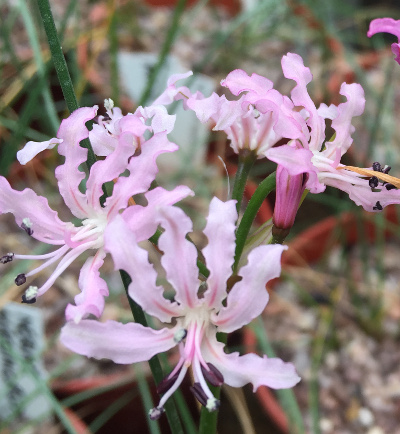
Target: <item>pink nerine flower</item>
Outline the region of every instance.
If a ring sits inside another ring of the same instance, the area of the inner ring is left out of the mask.
[[[150,411],[150,417],[156,419],[162,414],[164,404],[180,385],[189,367],[192,366],[195,383],[192,390],[197,399],[211,411],[215,410],[219,403],[210,391],[207,381],[214,385],[220,385],[224,382],[233,387],[240,387],[250,382],[256,390],[262,384],[276,389],[292,387],[300,380],[293,365],[276,358],[260,357],[255,354],[241,356],[237,353],[225,354],[223,343],[217,342],[216,332],[229,333],[250,322],[264,310],[269,297],[264,285],[271,279],[279,276],[281,268],[280,261],[282,251],[287,248],[281,245],[259,246],[249,254],[248,262],[240,271],[241,280],[227,294],[227,280],[231,276],[235,247],[235,224],[237,217],[235,201],[222,202],[215,197],[211,202],[209,215],[204,232],[208,239],[208,245],[202,250],[210,275],[206,283],[199,280],[196,263],[197,253],[195,246],[185,239],[186,234],[192,231],[192,223],[180,208],[160,206],[157,218],[165,230],[159,240],[159,247],[164,253],[161,260],[167,279],[175,290],[174,302],[163,297],[163,289],[156,284],[157,273],[148,261],[148,253],[137,245],[135,234],[128,230],[121,219],[115,219],[106,230],[105,238],[116,268],[125,270],[132,278],[128,294],[149,314],[166,323],[173,321],[175,325],[157,330],[134,323],[124,324],[112,321],[103,323],[93,320],[84,320],[77,324],[68,322],[61,332],[61,340],[69,348],[77,353],[96,358],[108,358],[118,363],[131,363],[144,361],[175,346],[179,347],[180,359],[173,371],[159,384],[158,389],[163,395],[158,406]]]
[[[140,155],[131,157],[135,151],[130,130],[138,123],[131,115],[121,118],[125,125],[125,132],[120,135],[116,148],[103,160],[96,162],[92,167],[86,183],[86,193],[81,193],[79,186],[86,175],[78,167],[87,160],[87,150],[79,145],[80,141],[88,137],[89,132],[84,123],[95,117],[98,106],[81,108],[75,111],[61,123],[57,136],[61,140],[57,151],[66,158],[64,164],[55,169],[59,190],[67,206],[75,217],[82,220],[79,226],[61,221],[56,212],[49,207],[47,200],[30,189],[19,191],[12,189],[5,177],[0,177],[0,214],[12,212],[17,222],[29,235],[50,246],[57,246],[56,250],[43,255],[23,255],[8,253],[0,258],[0,262],[4,264],[15,259],[44,260],[43,264],[27,273],[19,274],[15,280],[17,285],[23,285],[28,278],[38,273],[52,264],[58,262],[56,268],[44,284],[40,287],[30,286],[23,297],[23,301],[32,302],[50,288],[61,273],[77,258],[88,250],[95,254],[87,259],[80,273],[79,286],[82,292],[75,297],[76,306],[69,305],[66,312],[67,318],[77,322],[89,314],[100,316],[104,306],[104,296],[108,295],[107,283],[100,277],[99,270],[104,261],[105,251],[104,230],[115,217],[125,218],[138,239],[146,239],[156,231],[157,223],[151,219],[154,207],[175,203],[192,192],[186,187],[182,186],[170,192],[159,187],[145,194],[149,204],[145,208],[137,205],[128,208],[119,216],[120,212],[128,207],[128,201],[133,195],[146,192],[157,173],[156,158],[160,153],[176,151],[177,146],[167,140],[167,132],[160,132],[141,144]],[[102,185],[117,178],[112,194],[102,205],[99,198],[103,195]],[[130,171],[128,176],[119,176],[126,170]]]
[[[190,73],[172,76],[168,84],[167,90],[155,101],[159,103],[167,104],[175,100],[182,100],[185,108],[193,110],[198,118],[203,123],[212,121],[214,131],[224,131],[227,135],[233,150],[238,154],[242,150],[253,151],[259,159],[268,156],[268,150],[283,138],[292,139],[302,137],[306,125],[300,113],[293,110],[294,106],[290,99],[282,95],[273,88],[273,83],[265,77],[254,74],[250,77],[243,70],[233,70],[220,84],[226,87],[236,96],[242,95],[238,100],[228,100],[224,95],[220,96],[214,93],[208,98],[198,91],[193,94],[184,86],[176,87],[175,82],[187,77]],[[257,110],[255,107],[257,101]]]
[[[374,20],[370,24],[369,31],[367,32],[367,36],[370,37],[376,34],[381,32],[388,33],[392,34],[398,38],[398,43],[394,43],[390,46],[395,56],[395,61],[400,64],[400,20],[395,20],[391,18],[379,18]]]
[[[318,110],[307,92],[307,84],[311,82],[312,76],[310,69],[304,66],[302,58],[298,54],[288,53],[282,60],[282,66],[285,77],[292,79],[297,83],[291,93],[292,100],[295,105],[304,108],[303,113],[310,131],[303,137],[288,144],[270,150],[267,157],[286,168],[290,175],[294,176],[303,173],[308,173],[306,187],[312,193],[320,193],[329,185],[348,193],[350,198],[358,205],[363,206],[366,211],[381,211],[387,204],[400,203],[400,192],[391,184],[379,184],[379,178],[383,171],[386,175],[389,168],[382,167],[379,163],[373,164],[377,169],[369,175],[357,173],[340,163],[341,157],[347,152],[353,141],[351,136],[354,131],[352,123],[352,117],[362,115],[365,104],[364,91],[359,84],[342,84],[340,93],[348,99],[337,106],[333,105],[329,107],[322,103]],[[331,140],[325,136],[326,119],[332,120],[332,127],[336,133]]]

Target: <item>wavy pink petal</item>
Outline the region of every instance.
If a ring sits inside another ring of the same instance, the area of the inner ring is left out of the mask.
[[[224,351],[224,345],[216,340],[215,333],[209,332],[207,337],[203,338],[201,352],[205,361],[212,364],[222,373],[225,383],[233,387],[241,387],[249,383],[253,384],[253,390],[256,391],[258,387],[263,385],[275,389],[290,388],[297,384],[300,380],[293,364],[284,362],[278,358],[269,358],[266,356],[261,357],[255,354],[248,354],[240,356],[238,352],[227,354]]]
[[[163,322],[170,322],[172,317],[181,316],[181,310],[176,303],[172,303],[163,297],[163,288],[156,285],[157,274],[153,267],[148,260],[148,252],[137,245],[137,241],[135,235],[131,232],[121,216],[116,216],[112,222],[108,225],[105,231],[105,250],[111,253],[114,263],[115,269],[121,269],[128,273],[132,280],[128,290],[130,297],[138,303],[147,313],[156,317]]]
[[[182,86],[177,88],[176,83],[181,80],[187,78],[193,74],[192,70],[185,73],[174,74],[168,79],[167,83],[167,87],[163,93],[151,104],[154,105],[167,105],[173,102],[178,93],[182,92],[188,96],[191,94],[188,88]]]
[[[83,320],[78,324],[69,321],[62,329],[60,339],[63,344],[71,350],[79,354],[98,359],[106,358],[121,364],[128,364],[145,361],[157,354],[168,350],[176,345],[174,338],[174,329],[169,329],[165,328],[157,331],[139,324],[135,323],[122,324],[114,321],[109,321],[102,323],[95,320]]]
[[[187,186],[181,185],[170,191],[166,190],[161,187],[157,187],[144,194],[149,204],[144,206],[137,205],[129,207],[123,211],[122,216],[129,227],[135,234],[137,241],[141,241],[150,238],[155,232],[159,223],[154,217],[158,211],[159,207],[170,205],[174,204],[189,196],[193,196],[195,194]]]
[[[155,135],[143,144],[140,155],[131,158],[127,167],[130,172],[129,176],[125,177],[119,177],[114,187],[113,194],[106,201],[105,206],[107,207],[109,218],[119,212],[119,210],[126,208],[128,203],[129,198],[136,194],[146,192],[155,178],[158,172],[158,167],[156,161],[157,157],[163,153],[176,151],[179,146],[169,141],[165,132],[155,134]]]
[[[99,200],[103,193],[102,187],[104,183],[111,181],[116,178],[122,173],[124,172],[127,167],[129,159],[133,154],[134,148],[128,143],[121,141],[113,151],[103,160],[99,160],[94,163],[92,167],[87,181],[86,188],[87,188],[86,193],[87,201],[91,208],[98,211],[102,209]]]
[[[273,86],[273,82],[266,78],[255,73],[250,76],[244,71],[239,69],[237,69],[227,74],[229,75],[225,79],[221,81],[221,85],[228,88],[234,95],[238,95],[243,92],[247,91],[249,92],[253,92],[258,95],[262,95],[269,91]]]
[[[27,164],[30,161],[37,155],[41,152],[47,149],[52,149],[58,144],[62,142],[62,139],[53,138],[47,141],[37,142],[31,141],[27,142],[23,149],[17,152],[17,158],[20,164],[23,165]]]
[[[81,291],[74,299],[76,305],[69,304],[66,309],[66,317],[67,321],[73,321],[77,323],[91,314],[99,318],[104,310],[104,297],[108,296],[109,294],[107,283],[100,277],[99,270],[104,263],[105,253],[103,250],[99,250],[94,257],[90,257],[87,259],[80,272],[78,285]]]
[[[236,209],[236,201],[221,202],[218,198],[214,197],[211,202],[209,214],[204,232],[208,239],[208,245],[203,249],[203,253],[210,275],[207,280],[208,288],[204,295],[204,299],[209,307],[216,307],[221,305],[222,300],[226,298],[227,294],[226,290],[227,280],[232,274],[232,267],[234,260],[235,246],[235,224],[238,217]]]
[[[325,138],[325,124],[324,119],[320,117],[314,103],[310,97],[307,90],[307,85],[311,82],[313,77],[310,71],[310,69],[304,66],[303,59],[298,55],[293,53],[289,53],[282,58],[282,67],[285,77],[294,80],[297,84],[291,93],[293,103],[297,106],[302,106],[307,110],[309,117],[307,123],[311,129],[311,137],[308,146],[309,149],[313,151],[319,151]]]
[[[226,307],[222,307],[218,314],[213,314],[213,321],[220,331],[227,333],[234,331],[249,323],[255,318],[262,313],[269,299],[268,293],[266,289],[266,285],[268,281],[279,276],[281,271],[281,257],[282,253],[288,246],[276,245],[260,246],[251,251],[248,257],[248,264],[241,268],[239,274],[243,279],[236,283],[228,294]]]
[[[92,107],[83,107],[76,110],[66,119],[63,120],[56,136],[64,141],[58,147],[58,153],[66,158],[64,164],[56,168],[55,174],[57,179],[60,192],[63,197],[66,204],[74,215],[79,218],[86,218],[89,211],[85,195],[79,191],[79,185],[85,176],[84,172],[79,170],[79,166],[87,160],[87,149],[81,147],[79,142],[88,137],[89,133],[85,123],[95,117],[97,112],[98,106]]]
[[[195,246],[184,237],[193,230],[191,219],[180,209],[175,207],[164,207],[159,210],[160,224],[165,230],[159,239],[158,247],[165,253],[161,259],[161,263],[166,273],[167,280],[171,283],[176,293],[175,299],[185,307],[193,308],[199,304],[199,300],[197,296],[199,285],[197,262],[197,251]]]
[[[48,240],[50,244],[54,241],[64,241],[64,234],[67,230],[67,224],[63,222],[59,219],[58,214],[49,207],[47,199],[37,195],[32,189],[26,189],[19,191],[12,189],[6,178],[0,176],[0,214],[10,213],[14,214],[15,219],[18,225],[21,226],[23,219],[27,218],[32,222],[33,238],[39,237],[42,240]]]
[[[116,147],[118,143],[118,138],[110,134],[103,126],[98,124],[94,124],[92,129],[89,133],[89,139],[95,154],[98,156],[106,156],[110,154]]]
[[[336,149],[340,148],[342,156],[349,148],[353,141],[351,135],[355,129],[352,124],[352,117],[359,116],[364,112],[365,102],[364,91],[361,85],[355,83],[351,84],[343,83],[340,90],[340,94],[346,96],[347,102],[339,104],[337,108],[337,115],[332,122],[332,127],[336,132],[334,140],[325,144],[326,148],[323,152],[324,155],[328,154],[330,156],[335,155]]]
[[[176,115],[169,115],[165,107],[161,105],[154,105],[146,107],[140,107],[135,111],[135,115],[141,115],[146,120],[151,120],[151,128],[154,134],[161,132],[165,132],[168,134],[173,130],[175,123]]]

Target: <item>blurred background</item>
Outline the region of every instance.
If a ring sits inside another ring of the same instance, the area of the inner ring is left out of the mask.
[[[126,113],[151,102],[164,90],[169,75],[191,70],[195,73],[186,85],[205,94],[226,92],[219,83],[232,69],[244,69],[248,74],[257,73],[272,80],[277,90],[288,95],[294,83],[283,77],[280,60],[288,51],[300,54],[315,77],[308,89],[316,105],[342,102],[339,91],[342,81],[361,83],[367,99],[364,115],[354,119],[354,142],[343,163],[368,168],[375,160],[391,166],[393,176],[400,177],[400,66],[394,61],[390,46],[397,38],[383,33],[369,39],[366,34],[371,19],[382,17],[400,18],[400,7],[397,1],[347,0],[204,0],[196,1],[152,0],[50,0],[51,7],[80,106],[100,105],[99,114],[104,114],[103,99],[110,98]],[[366,214],[339,191],[328,188],[324,194],[306,196],[287,242],[291,246],[284,259],[283,277],[270,288],[271,298],[263,317],[230,338],[230,349],[274,354],[294,363],[303,381],[292,390],[276,393],[261,387],[254,395],[250,387],[223,390],[218,433],[357,433],[379,434],[400,432],[400,246],[399,207],[388,207],[380,214]],[[57,342],[65,308],[77,293],[78,263],[71,266],[29,312],[18,306],[23,288],[14,286],[14,277],[28,267],[22,262],[0,268],[0,428],[4,433],[78,432],[169,433],[166,422],[148,424],[146,413],[156,396],[147,366],[124,367],[105,361],[96,362],[73,354]],[[27,186],[48,197],[51,206],[68,219],[57,192],[53,169],[61,162],[56,152],[46,151],[24,167],[16,161],[15,154],[28,140],[43,141],[56,136],[60,121],[69,115],[51,59],[36,0],[2,0],[0,35],[0,174],[7,177],[14,188],[21,190]],[[211,196],[227,197],[227,174],[218,157],[222,158],[231,177],[238,162],[223,132],[213,132],[174,103],[168,110],[179,115],[171,137],[182,149],[160,160],[159,183],[170,188],[185,182],[197,195],[180,205],[194,220],[196,230],[202,230]],[[0,253],[40,251],[43,247],[20,231],[10,215],[0,216]],[[112,263],[107,263],[105,276],[111,289],[103,319],[131,321],[131,313],[118,275],[112,273]],[[195,433],[199,410],[186,384],[176,398],[184,415],[186,432]],[[258,160],[245,193],[248,200],[259,182],[276,169],[274,163]],[[275,197],[268,197],[257,217],[255,231],[271,218]],[[46,270],[36,280],[45,280]],[[162,360],[168,372],[168,357]]]

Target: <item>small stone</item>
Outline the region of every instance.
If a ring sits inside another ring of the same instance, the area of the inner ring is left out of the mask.
[[[385,431],[381,428],[377,426],[375,426],[371,428],[367,431],[367,434],[385,434]]]
[[[325,433],[330,433],[333,431],[334,425],[332,421],[328,419],[324,418],[322,418],[319,423],[321,431],[322,431]]]
[[[374,416],[372,412],[367,408],[365,407],[363,407],[359,409],[358,415],[358,419],[363,426],[367,427],[371,425],[374,421]]]

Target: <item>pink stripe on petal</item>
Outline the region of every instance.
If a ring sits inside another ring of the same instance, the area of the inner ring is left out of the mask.
[[[204,299],[209,307],[216,307],[221,305],[223,299],[227,297],[226,287],[227,279],[231,276],[235,250],[235,225],[237,218],[236,201],[221,202],[218,198],[214,197],[211,201],[209,215],[207,219],[207,224],[203,232],[208,237],[208,244],[203,250],[203,254],[205,258],[207,267],[210,271],[210,275],[207,281],[208,289],[204,295]]]
[[[279,276],[281,271],[281,257],[282,253],[288,246],[276,245],[260,246],[251,251],[248,257],[248,264],[240,269],[239,276],[242,276],[242,280],[236,283],[228,294],[226,307],[222,307],[218,314],[214,314],[212,319],[218,330],[227,333],[234,331],[249,323],[255,318],[262,313],[269,299],[268,293],[265,287],[268,281]]]
[[[227,74],[229,75],[225,79],[221,81],[221,85],[227,87],[234,95],[238,95],[241,93],[246,91],[253,92],[258,95],[262,96],[264,94],[273,87],[273,83],[268,79],[255,73],[250,76],[244,71],[239,69],[237,69]]]
[[[195,246],[185,238],[188,233],[192,231],[192,223],[190,219],[181,209],[173,207],[164,207],[160,209],[160,224],[165,230],[159,240],[158,246],[164,253],[160,261],[166,272],[167,279],[172,285],[176,292],[175,300],[185,307],[194,308],[199,302],[197,295],[199,285],[197,264],[197,251]]]
[[[14,214],[17,223],[20,227],[23,219],[28,218],[32,222],[33,238],[38,237],[46,243],[45,239],[49,239],[49,242],[56,240],[60,240],[62,242],[64,238],[64,234],[67,230],[67,224],[63,222],[58,218],[58,214],[49,207],[47,199],[37,195],[32,189],[26,189],[19,191],[12,189],[6,178],[0,176],[0,214],[10,213]]]
[[[93,107],[83,107],[76,110],[66,119],[62,121],[57,137],[64,140],[58,147],[58,153],[66,158],[64,164],[56,168],[56,177],[58,181],[60,193],[63,197],[66,204],[74,215],[79,218],[86,218],[89,210],[86,200],[86,196],[78,190],[81,182],[85,177],[85,173],[79,170],[79,166],[87,160],[87,149],[81,147],[79,142],[88,137],[89,133],[85,123],[95,117],[97,112],[98,106]]]
[[[161,187],[157,187],[144,195],[149,203],[145,206],[141,206],[137,205],[129,207],[123,211],[122,216],[129,227],[135,234],[137,241],[141,241],[150,238],[155,232],[159,223],[155,216],[158,211],[158,208],[162,206],[172,205],[189,196],[193,196],[195,194],[187,186],[181,185],[170,191],[166,190]]]
[[[255,354],[248,354],[240,356],[238,352],[227,354],[224,351],[224,345],[216,340],[215,333],[209,332],[207,337],[204,337],[201,351],[205,361],[212,364],[222,373],[225,383],[233,387],[241,387],[250,382],[253,386],[253,390],[256,391],[258,387],[263,385],[275,389],[280,389],[293,387],[301,380],[297,374],[294,365],[290,363],[286,363],[278,358],[261,357]]]
[[[66,309],[66,318],[69,322],[72,320],[77,323],[83,318],[85,318],[90,314],[92,314],[99,318],[103,312],[104,306],[104,297],[108,296],[109,291],[106,282],[100,277],[99,268],[104,264],[105,252],[100,249],[95,256],[87,259],[80,272],[79,279],[79,287],[82,292],[75,297],[76,306],[69,304]]]
[[[132,145],[122,141],[118,143],[116,149],[111,152],[104,160],[100,160],[94,163],[91,169],[87,183],[86,195],[88,204],[94,209],[100,211],[102,208],[99,201],[100,197],[103,195],[103,191],[102,187],[104,183],[112,180],[118,177],[127,167],[129,158],[134,154],[135,149]]]
[[[108,321],[103,323],[93,320],[82,320],[78,325],[73,322],[68,322],[62,329],[60,339],[63,344],[71,350],[79,354],[98,359],[106,358],[121,364],[129,364],[148,360],[155,355],[168,350],[176,345],[174,341],[174,329],[169,329],[165,328],[157,331],[139,324],[135,323],[122,324],[114,321]]]
[[[109,212],[109,216],[116,213],[120,210],[127,207],[129,198],[136,194],[146,192],[155,178],[158,172],[158,168],[156,160],[159,155],[166,152],[173,152],[178,149],[177,145],[169,141],[165,132],[155,135],[143,144],[140,155],[132,157],[127,167],[130,172],[129,177],[120,177],[114,186],[113,194],[107,200],[105,204],[109,211],[113,207],[113,212]]]
[[[176,303],[172,303],[163,297],[163,288],[156,285],[157,274],[153,267],[148,260],[148,252],[138,246],[135,235],[131,232],[121,216],[116,216],[112,222],[110,222],[105,232],[105,250],[111,253],[114,263],[116,269],[120,269],[126,271],[132,280],[128,290],[130,297],[142,307],[147,313],[156,317],[163,322],[170,322],[173,317],[181,315],[181,310]]]
[[[286,78],[294,80],[297,84],[293,89],[291,93],[292,99],[295,106],[302,106],[308,111],[309,115],[307,123],[311,129],[311,138],[308,147],[311,150],[319,151],[325,138],[325,124],[324,119],[320,117],[314,103],[310,97],[307,90],[307,85],[311,82],[313,77],[309,68],[304,66],[303,59],[298,55],[293,53],[289,53],[282,58],[282,66],[283,72]]]

